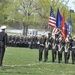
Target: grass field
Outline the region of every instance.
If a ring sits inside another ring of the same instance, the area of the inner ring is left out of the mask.
[[[70,63],[73,63],[71,61],[71,57],[68,64],[65,64],[64,62],[64,58],[63,61],[59,64],[57,60],[53,63],[52,64],[51,57],[51,53],[49,50],[49,58],[47,62],[42,62],[44,61],[43,59],[40,63],[38,60],[38,50],[36,49],[22,48],[20,48],[8,47],[5,53],[4,60],[3,61],[3,65],[4,66],[0,67],[0,75],[75,75],[75,63],[74,65]]]

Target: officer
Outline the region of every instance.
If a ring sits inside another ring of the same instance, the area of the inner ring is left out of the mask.
[[[58,50],[59,38],[59,34],[55,34],[55,46],[56,52]]]
[[[51,51],[52,47],[53,39],[50,32],[48,32],[48,37],[46,37],[46,40],[44,53],[44,61],[45,63],[48,59],[48,53],[50,49]]]
[[[74,64],[75,60],[75,37],[74,35],[73,40],[72,52],[71,57],[72,55],[72,64]]]
[[[8,38],[8,42],[9,40],[8,46],[11,46],[12,35],[9,35]]]
[[[34,48],[37,48],[37,44],[38,40],[36,34],[34,37],[34,46],[33,44]]]
[[[20,41],[20,47],[23,47],[23,43],[24,45],[23,40],[23,36],[21,34]]]
[[[73,46],[75,46],[75,35],[73,38]]]
[[[14,45],[11,46],[16,47],[16,35],[13,35],[13,40],[12,44]]]
[[[72,37],[69,37],[69,51],[73,50],[72,49],[73,44],[73,40]]]
[[[0,66],[2,66],[3,56],[4,58],[5,49],[8,43],[8,38],[7,33],[5,33],[6,26],[1,26],[1,30],[2,30],[0,33]]]
[[[30,38],[30,44],[29,45],[30,49],[34,49],[33,48],[34,37],[33,34]]]
[[[45,47],[44,54],[44,61],[45,63],[48,59],[48,38],[46,37]]]
[[[45,35],[42,35],[39,39],[39,61],[42,61],[43,50],[45,49],[45,44],[46,40]]]
[[[58,47],[59,43],[59,39],[58,34],[55,34],[55,38],[53,42],[52,55],[52,62],[54,62],[56,58]]]
[[[61,50],[62,52],[65,51],[65,45],[66,43],[64,38],[62,38],[61,41]]]
[[[59,39],[58,51],[58,62],[59,64],[62,60],[62,52],[64,49],[64,45],[62,44],[66,44],[64,42],[64,40],[61,36]]]
[[[19,47],[20,43],[20,38],[18,34],[16,37],[16,41],[15,39],[16,43],[16,47]]]
[[[65,47],[64,55],[65,63],[68,63],[69,57],[69,49],[68,51],[69,43],[69,36],[67,36],[65,40],[65,44],[66,42]]]
[[[26,36],[25,40],[26,38],[26,43],[25,44],[28,49],[29,45],[29,36]]]
[[[73,47],[72,48],[72,64],[74,64],[75,60],[75,46]]]
[[[51,50],[52,48],[53,39],[50,32],[48,34],[48,49]]]
[[[37,36],[37,50],[39,47],[40,42],[39,44],[39,42],[40,36]]]

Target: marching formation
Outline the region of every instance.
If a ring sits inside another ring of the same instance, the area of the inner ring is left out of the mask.
[[[18,35],[8,35],[9,42],[8,45],[10,47],[24,47],[33,49],[34,48],[38,48],[37,45],[38,40],[37,36],[30,36]]]
[[[74,64],[75,60],[75,46],[74,48],[75,44],[75,37],[72,38],[72,37],[67,36],[65,40],[63,37],[59,37],[58,33],[57,35],[56,33],[55,36],[52,36],[50,32],[49,31],[48,36],[44,35],[36,36],[32,35],[34,36],[22,36],[16,35],[18,36],[14,35],[9,35],[8,37],[9,41],[8,46],[15,47],[24,47],[32,49],[34,48],[39,49],[39,61],[42,61],[43,51],[44,53],[44,61],[45,63],[48,59],[49,50],[51,50],[52,54],[52,62],[56,62],[55,61],[58,56],[58,62],[59,64],[62,60],[62,56],[64,52],[64,62],[67,63],[68,63],[70,56],[71,54],[72,60],[72,64]]]
[[[55,37],[52,37],[50,32],[49,34],[48,32],[48,37],[45,37],[43,34],[42,36],[39,40],[40,45],[39,46],[39,61],[42,61],[42,57],[43,51],[44,49],[44,61],[45,63],[48,59],[48,51],[51,50],[52,54],[52,62],[56,62],[55,61],[58,54],[58,62],[59,64],[62,60],[62,54],[64,51],[64,62],[67,63],[68,63],[70,56],[71,54],[72,60],[72,64],[74,64],[75,60],[75,36],[74,38],[67,36],[66,39],[63,39],[61,36],[60,38],[58,34],[55,34]]]

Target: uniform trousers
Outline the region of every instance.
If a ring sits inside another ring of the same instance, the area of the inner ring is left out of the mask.
[[[72,51],[72,57],[71,55],[72,59],[72,64],[74,64],[75,60],[75,48],[73,48]]]
[[[45,63],[48,59],[48,48],[45,48],[44,53],[44,61]]]
[[[45,46],[41,46],[40,44],[39,49],[39,61],[42,61],[43,49],[44,51]]]
[[[58,51],[58,62],[59,64],[62,59],[62,51]]]
[[[5,51],[5,46],[4,46],[2,41],[0,41],[0,65],[1,67],[2,63]]]
[[[2,63],[5,51],[5,47],[0,47],[0,66],[2,66]]]

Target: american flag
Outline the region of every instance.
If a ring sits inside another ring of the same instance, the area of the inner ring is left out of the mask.
[[[58,34],[58,28],[54,27],[52,33],[54,34]]]
[[[56,27],[56,19],[53,12],[52,7],[50,9],[50,14],[49,21],[48,25],[54,27]]]

